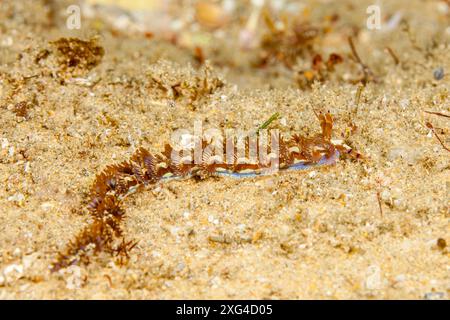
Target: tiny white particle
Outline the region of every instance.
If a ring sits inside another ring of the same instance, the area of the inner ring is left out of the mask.
[[[4,149],[8,148],[9,144],[9,142],[7,138],[3,138],[2,141],[1,145],[2,149]]]

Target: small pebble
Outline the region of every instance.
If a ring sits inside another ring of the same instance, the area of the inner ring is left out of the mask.
[[[208,238],[209,241],[220,243],[229,244],[233,241],[227,236],[223,235],[210,235]]]
[[[170,229],[170,233],[174,236],[178,236],[178,231],[179,233],[180,229],[179,227],[171,227]]]
[[[389,191],[387,190],[383,190],[381,193],[381,199],[385,202],[390,202],[391,198],[391,195]]]
[[[22,256],[21,255],[21,250],[18,248],[16,248],[13,252],[13,256],[18,257]]]
[[[14,155],[15,150],[13,146],[10,146],[8,150],[8,153],[9,157],[13,157]]]
[[[18,279],[23,276],[24,269],[22,265],[15,264],[11,264],[4,268],[3,272],[4,278],[5,276],[6,281],[12,281]]]
[[[184,263],[180,263],[176,266],[175,271],[177,272],[181,272],[185,269],[186,265]]]
[[[395,281],[398,282],[404,282],[406,280],[406,276],[403,274],[399,274],[401,275],[397,275],[395,278]]]
[[[227,21],[227,16],[225,12],[222,7],[217,4],[205,1],[199,1],[196,6],[196,18],[198,22],[204,26],[212,28],[217,28],[224,25]]]
[[[402,109],[406,109],[409,105],[410,103],[409,99],[402,99],[400,102],[400,107],[401,105]]]
[[[433,72],[433,75],[435,80],[439,80],[443,79],[444,75],[444,69],[441,67],[436,68]]]
[[[211,215],[209,216],[208,217],[208,222],[218,225],[216,224],[219,224],[219,220],[213,216]]]
[[[80,267],[74,265],[69,267],[65,270],[65,272],[70,274],[66,279],[66,288],[70,290],[78,289],[83,285],[84,279],[83,281],[82,271]]]
[[[25,196],[21,193],[17,193],[13,195],[9,197],[8,196],[8,201],[15,202],[19,203],[25,200]]]
[[[156,252],[155,250],[151,252],[152,257],[157,258],[161,257],[161,253],[157,251]]]
[[[13,38],[9,36],[8,36],[3,39],[2,38],[1,45],[4,47],[8,47],[12,45],[13,43]]]
[[[7,138],[2,138],[1,147],[3,149],[5,149],[9,147],[9,142]]]
[[[41,204],[41,207],[43,211],[48,211],[54,207],[55,206],[51,203],[49,202],[45,202]]]
[[[394,207],[395,207],[400,210],[404,210],[406,209],[406,205],[404,200],[400,198],[396,199],[394,199],[393,203]]]
[[[368,267],[367,271],[368,275],[365,280],[365,287],[370,290],[375,290],[380,289],[381,283],[381,272],[379,266],[375,265],[372,265]]]
[[[28,290],[30,286],[30,284],[25,284],[19,287],[19,291],[24,292]]]
[[[446,248],[447,244],[445,239],[441,238],[440,237],[437,241],[437,244],[438,248],[442,250]]]
[[[24,269],[27,269],[31,267],[36,262],[39,257],[39,253],[34,253],[27,255],[22,258],[22,262]]]

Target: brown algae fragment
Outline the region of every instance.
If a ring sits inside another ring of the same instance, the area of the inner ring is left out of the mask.
[[[103,48],[98,43],[97,39],[93,38],[88,41],[86,41],[76,38],[61,38],[50,43],[55,47],[56,51],[57,61],[60,73],[66,75],[75,76],[75,77],[84,75],[100,63],[105,52]]]

